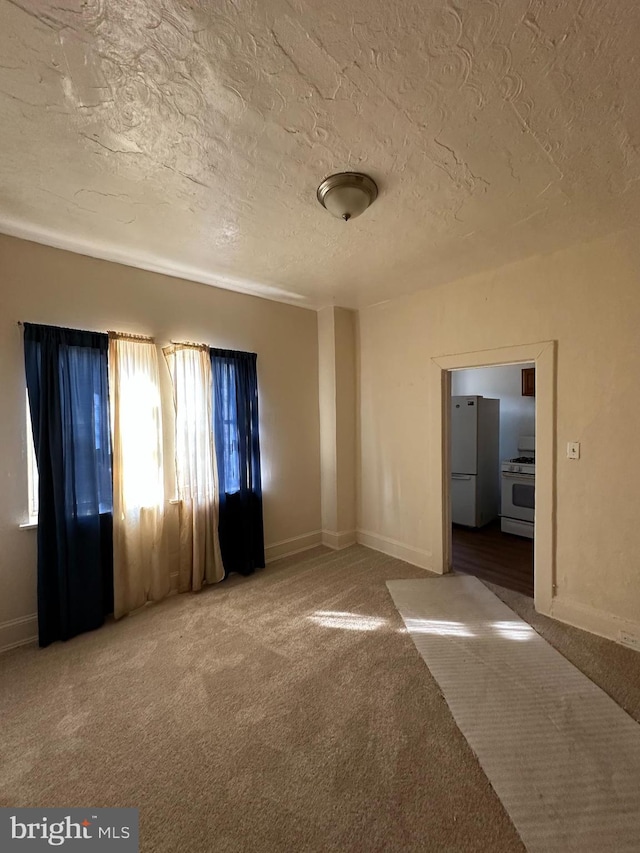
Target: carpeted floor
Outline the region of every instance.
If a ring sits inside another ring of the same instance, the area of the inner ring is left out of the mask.
[[[386,580],[425,577],[421,570],[357,545],[338,553],[320,548],[276,563],[249,579],[236,578],[198,594],[176,597],[93,633],[43,650],[22,647],[0,657],[0,804],[16,806],[134,806],[140,809],[142,851],[460,851],[520,851],[524,849],[510,820],[450,714],[438,688],[411,641],[385,587]],[[499,592],[503,599],[634,716],[640,717],[640,655],[531,613],[532,602],[516,593]]]

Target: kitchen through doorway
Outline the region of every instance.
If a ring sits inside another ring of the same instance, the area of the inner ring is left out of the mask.
[[[536,441],[535,366],[533,362],[451,370],[451,385],[449,427],[450,469],[451,568],[533,597],[534,593],[535,475]]]

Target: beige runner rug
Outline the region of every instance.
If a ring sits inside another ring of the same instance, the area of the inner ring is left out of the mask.
[[[612,700],[474,577],[447,576],[440,578],[387,582],[390,593],[416,646],[439,685],[456,722],[469,743],[529,851],[590,853],[640,851],[640,727]]]

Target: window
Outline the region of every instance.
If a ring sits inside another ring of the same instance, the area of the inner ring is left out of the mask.
[[[111,513],[112,507],[111,460],[106,363],[107,336],[75,330],[25,323],[26,411],[29,523],[33,524],[42,513],[38,495],[46,478],[48,488],[59,488],[58,497],[65,500],[65,514],[79,518]],[[37,424],[35,434],[31,429],[32,421]]]
[[[99,463],[94,468],[94,476],[98,483],[99,503],[99,513],[109,513],[112,509],[110,493],[111,485],[110,451],[108,445],[106,430],[109,424],[102,424],[102,409],[99,395],[94,393],[92,411],[88,417],[84,417],[81,411],[77,418],[78,429],[77,436],[81,439],[75,453],[81,459],[88,457],[92,459],[96,450]],[[26,419],[28,497],[28,515],[27,526],[38,523],[39,497],[39,479],[28,394],[26,390],[26,403],[25,407]],[[84,494],[90,491],[95,478],[91,477],[78,483],[76,497],[78,516],[93,514],[93,505],[90,494]],[[104,444],[106,453],[100,453]]]
[[[138,364],[132,359],[125,363],[127,368],[119,371],[119,401],[116,405],[120,465],[124,506],[128,508],[149,508],[162,505],[164,501],[163,461],[162,457],[160,395],[159,388],[154,376],[146,372],[147,363]],[[141,343],[124,341],[132,347],[142,347]],[[155,345],[151,353],[155,356]],[[150,352],[152,345],[146,345]]]
[[[28,393],[25,389],[25,401],[27,448],[28,501],[28,516],[27,525],[36,524],[38,519],[38,472],[35,451],[28,396]]]
[[[226,494],[233,494],[240,491],[240,469],[239,434],[237,408],[236,379],[236,369],[234,364],[225,365],[224,375],[225,379],[221,387],[222,409],[221,414],[224,442],[224,481]]]

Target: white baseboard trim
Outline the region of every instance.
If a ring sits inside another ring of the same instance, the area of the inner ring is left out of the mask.
[[[276,560],[309,550],[322,544],[322,531],[318,530],[287,539],[265,546],[265,560],[267,564]]]
[[[640,644],[640,622],[631,621],[566,598],[559,596],[552,600],[550,616],[559,621],[624,645],[630,645],[621,639],[621,632],[625,632],[637,638]]]
[[[359,529],[356,532],[356,541],[361,544],[424,569],[432,570],[432,556],[431,552],[414,547],[382,535]]]
[[[346,531],[337,531],[322,530],[322,544],[334,550],[340,550],[350,546],[356,543],[356,530]]]
[[[16,647],[33,643],[37,641],[37,614],[33,614],[26,616],[20,617],[0,623],[0,653],[7,651]]]

